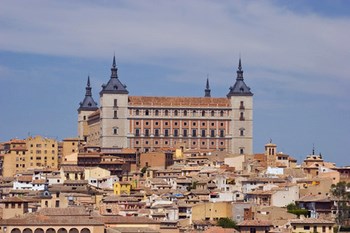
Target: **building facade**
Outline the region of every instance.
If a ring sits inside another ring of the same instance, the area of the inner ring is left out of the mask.
[[[101,147],[102,151],[117,150],[124,148],[134,148],[141,152],[153,151],[159,148],[165,148],[183,146],[190,149],[212,149],[226,151],[236,154],[252,154],[253,134],[253,94],[244,81],[241,60],[239,62],[236,81],[226,96],[221,98],[211,97],[209,83],[207,79],[204,97],[166,97],[144,96],[130,96],[126,87],[119,79],[114,57],[111,72],[111,76],[107,84],[102,85],[100,93],[100,108],[92,98],[89,78],[87,84],[85,97],[78,110],[78,128],[79,138],[86,141],[88,146]]]

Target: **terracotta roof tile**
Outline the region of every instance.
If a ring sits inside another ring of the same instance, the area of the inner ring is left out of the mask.
[[[228,98],[216,98],[194,97],[160,97],[138,96],[129,96],[129,105],[132,106],[157,106],[161,107],[162,106],[167,107],[171,106],[178,107],[194,106],[199,107],[230,107],[230,102]]]

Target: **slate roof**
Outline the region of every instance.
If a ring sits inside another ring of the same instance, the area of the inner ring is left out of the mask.
[[[81,102],[80,103],[80,107],[78,109],[79,113],[81,111],[94,111],[98,109],[97,104],[94,100],[92,96],[90,84],[90,78],[88,77],[87,85],[86,88],[86,92],[84,100]]]
[[[102,86],[102,90],[100,91],[100,95],[107,94],[127,94],[129,93],[126,88],[126,85],[125,85],[119,80],[117,72],[118,68],[116,67],[115,56],[113,58],[113,62],[111,70],[111,75],[110,79],[107,84],[103,84]]]
[[[234,85],[230,87],[230,91],[227,95],[227,97],[236,96],[253,96],[253,93],[251,92],[249,87],[245,84],[243,76],[243,72],[241,64],[241,59],[239,59],[239,64],[237,72],[237,76],[236,81]]]

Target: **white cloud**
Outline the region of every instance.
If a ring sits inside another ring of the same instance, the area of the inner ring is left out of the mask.
[[[344,96],[345,86],[349,86],[348,76],[349,76],[348,66],[350,46],[348,42],[350,38],[350,20],[346,18],[327,18],[314,14],[298,14],[280,6],[264,1],[219,2],[211,1],[120,1],[111,3],[67,1],[54,2],[50,1],[8,1],[3,3],[0,12],[0,49],[4,50],[54,55],[92,57],[108,57],[115,51],[119,61],[127,62],[159,64],[181,70],[184,75],[201,80],[203,76],[195,77],[191,74],[200,72],[223,74],[222,69],[235,68],[239,53],[243,54],[243,64],[254,70],[260,70],[257,76],[269,73],[267,77],[280,83],[287,88],[302,91],[310,91],[307,87],[312,85],[318,93],[333,95],[332,89],[339,89]],[[174,63],[167,63],[168,58]]]

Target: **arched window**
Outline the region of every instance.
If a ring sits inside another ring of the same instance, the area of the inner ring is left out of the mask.
[[[168,110],[165,110],[165,116],[168,116],[169,112]]]
[[[71,228],[69,231],[69,233],[79,233],[78,229],[76,228]]]
[[[139,113],[139,110],[137,108],[135,113],[138,117]]]
[[[202,117],[206,116],[205,115],[205,111],[203,109],[202,113]]]
[[[86,228],[83,228],[80,233],[90,233],[90,229]]]
[[[183,115],[186,116],[187,116],[187,110],[184,110]]]
[[[44,230],[42,228],[39,228],[35,229],[34,233],[44,233]]]
[[[240,132],[240,136],[244,136],[244,131],[245,129],[244,128],[240,128],[239,130]]]
[[[220,116],[223,117],[224,115],[224,111],[222,109],[220,112]]]
[[[213,109],[211,112],[211,116],[214,117],[215,115],[215,113]]]
[[[244,121],[245,120],[244,115],[244,113],[242,112],[240,112],[240,121]]]
[[[159,110],[155,110],[155,115],[158,116],[159,114]]]
[[[11,230],[11,233],[21,233],[21,231],[17,228],[15,228]]]
[[[23,233],[32,233],[33,232],[32,229],[28,228],[25,228],[23,231]]]
[[[175,110],[174,113],[175,116],[178,116],[178,110]]]
[[[46,230],[46,233],[56,233],[55,229],[51,228],[50,228]]]
[[[149,110],[145,110],[145,115],[148,116],[149,114]]]

